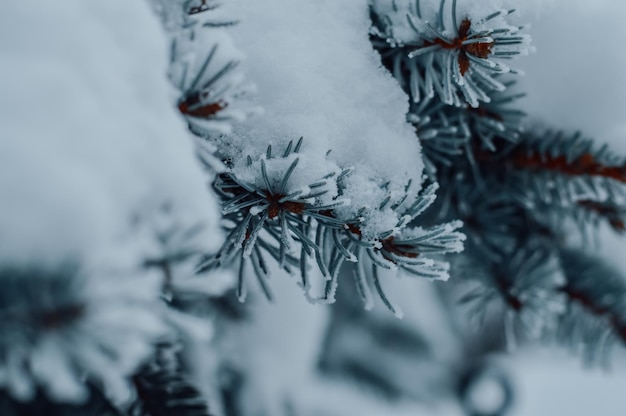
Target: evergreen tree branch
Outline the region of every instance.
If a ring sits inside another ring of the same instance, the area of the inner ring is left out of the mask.
[[[609,348],[614,341],[619,341],[626,346],[626,281],[622,275],[599,258],[594,258],[579,250],[561,250],[561,262],[565,271],[566,283],[559,289],[568,299],[568,307],[561,321],[558,335],[558,339],[575,349],[581,349],[588,359],[592,359],[597,351]]]
[[[410,93],[412,100],[418,103],[423,97],[430,98],[436,95],[446,104],[456,106],[468,104],[472,107],[478,107],[480,102],[490,102],[489,93],[507,88],[497,78],[498,74],[514,72],[502,61],[528,52],[529,36],[519,34],[520,28],[507,25],[500,20],[515,10],[497,11],[487,16],[474,20],[466,15],[460,22],[457,18],[456,0],[449,9],[445,7],[446,0],[441,0],[439,10],[432,18],[421,14],[418,0],[415,9],[401,10],[394,4],[382,1],[373,1],[373,20],[372,41],[395,76]],[[413,31],[412,36],[397,36],[394,30],[399,20],[405,20]],[[450,20],[454,27],[447,27]]]
[[[130,416],[211,416],[206,400],[199,391],[190,381],[187,375],[183,373],[180,367],[177,348],[173,345],[164,343],[158,346],[154,360],[145,366],[132,378],[137,394],[137,400],[132,407],[130,412]]]
[[[607,201],[608,202],[601,202],[590,200],[578,200],[578,205],[584,212],[590,214],[584,217],[594,216],[602,220],[605,220],[611,227],[615,231],[619,233],[624,233],[626,230],[625,215],[626,217],[626,210],[620,206]],[[587,221],[591,221],[589,218]]]

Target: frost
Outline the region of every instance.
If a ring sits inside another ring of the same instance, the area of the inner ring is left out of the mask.
[[[496,79],[499,74],[513,72],[504,62],[514,56],[528,54],[530,37],[519,33],[520,27],[507,24],[505,17],[514,11],[495,8],[489,10],[474,6],[473,2],[438,0],[438,8],[433,8],[431,3],[402,1],[393,3],[373,1],[376,44],[387,57],[392,52],[393,73],[408,72],[412,100],[417,103],[424,96],[430,99],[436,93],[445,104],[461,107],[467,104],[478,108],[479,101],[490,102],[489,92],[505,90],[505,85]],[[411,30],[415,33],[407,34]]]

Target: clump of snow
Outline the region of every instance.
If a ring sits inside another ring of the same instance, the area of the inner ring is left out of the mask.
[[[399,215],[391,207],[396,202],[400,201],[405,195],[404,188],[391,191],[383,187],[384,184],[380,178],[377,182],[375,177],[371,177],[366,175],[349,175],[343,180],[343,184],[346,190],[345,194],[350,203],[335,209],[335,211],[341,218],[356,219],[360,222],[359,226],[364,240],[374,240],[381,234],[395,229],[398,225],[399,219]],[[387,197],[392,198],[384,209],[379,209],[380,203]]]
[[[174,208],[173,214],[191,223],[202,223],[205,234],[202,250],[208,251],[216,247],[220,235],[217,226],[219,215],[214,199],[206,188],[210,178],[203,173],[194,155],[194,148],[182,120],[177,114],[167,80],[168,44],[158,20],[146,2],[126,2],[121,0],[84,2],[72,0],[63,4],[43,3],[34,7],[24,2],[9,0],[0,5],[0,44],[3,51],[3,75],[0,81],[0,191],[3,203],[0,207],[0,249],[6,257],[35,261],[39,258],[89,257],[92,253],[112,250],[124,241],[130,242],[124,255],[133,258],[138,265],[155,244],[155,233],[143,232],[142,224],[165,204]]]
[[[404,121],[408,108],[408,98],[388,72],[383,67],[367,36],[371,25],[367,0],[347,2],[327,1],[316,2],[287,0],[250,1],[236,0],[223,5],[229,15],[236,16],[240,22],[231,29],[235,42],[247,56],[246,69],[250,79],[259,86],[257,102],[264,108],[264,114],[252,118],[236,127],[233,134],[222,138],[220,150],[233,158],[242,157],[244,152],[254,157],[263,154],[268,144],[282,150],[289,141],[304,137],[302,152],[319,160],[330,150],[326,163],[311,167],[318,178],[337,168],[355,168],[350,176],[366,179],[370,185],[353,191],[348,181],[343,195],[354,204],[377,206],[386,196],[381,196],[378,190],[383,183],[389,182],[388,190],[402,190],[410,179],[419,184],[423,167],[419,145],[412,127]]]

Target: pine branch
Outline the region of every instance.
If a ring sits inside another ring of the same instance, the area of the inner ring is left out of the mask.
[[[502,76],[498,77],[502,82],[506,89],[502,91],[494,91],[489,93],[489,102],[480,103],[478,107],[467,107],[466,114],[469,119],[469,126],[475,141],[479,143],[482,147],[492,151],[496,150],[495,142],[502,140],[506,142],[515,143],[519,141],[523,131],[522,122],[526,115],[523,111],[508,106],[526,95],[526,94],[512,91],[516,84],[515,80],[501,79]]]
[[[466,115],[467,113],[460,108],[448,106],[436,98],[423,99],[418,103],[413,103],[406,118],[414,127],[422,148],[426,170],[430,177],[435,181],[438,166],[451,166],[454,162],[455,157],[464,154],[464,149],[471,137],[470,129]]]
[[[292,140],[281,155],[273,155],[270,145],[264,157],[253,163],[252,157],[248,157],[246,168],[258,168],[259,183],[241,180],[232,172],[219,175],[215,182],[214,187],[223,200],[222,211],[225,217],[232,225],[225,243],[216,255],[207,257],[197,268],[200,273],[239,261],[239,279],[237,293],[240,300],[246,300],[246,285],[244,281],[244,271],[246,263],[250,263],[268,300],[272,297],[266,282],[268,275],[268,267],[263,253],[275,259],[281,267],[291,273],[291,267],[300,267],[300,260],[290,253],[298,246],[304,255],[311,256],[313,252],[319,253],[320,247],[310,238],[313,219],[321,225],[337,228],[343,223],[327,213],[333,208],[344,203],[339,199],[326,200],[325,196],[334,187],[341,174],[332,172],[305,187],[293,188],[290,184],[290,178],[296,169],[300,159],[298,155],[302,142],[302,138],[294,145]],[[303,270],[301,286],[308,287]],[[285,169],[281,169],[285,162],[290,162]]]
[[[160,289],[154,276],[144,274],[132,269],[123,273],[113,268],[104,273],[88,264],[80,264],[76,261],[68,261],[61,264],[3,264],[0,268],[0,279],[3,289],[0,293],[0,370],[0,386],[8,391],[15,398],[27,401],[37,393],[46,394],[50,399],[61,402],[79,403],[87,398],[91,386],[101,389],[112,402],[118,403],[127,399],[129,388],[128,379],[133,369],[147,358],[152,344],[168,330],[163,306],[159,298]],[[134,316],[131,320],[118,319],[122,316]]]
[[[598,148],[578,134],[523,132],[521,128],[523,113],[507,106],[522,95],[509,92],[513,82],[498,75],[502,66],[492,60],[494,72],[481,65],[499,55],[494,51],[501,46],[509,50],[502,55],[509,57],[525,51],[528,39],[518,35],[516,30],[496,29],[491,33],[474,33],[474,21],[469,17],[457,18],[456,1],[452,1],[451,16],[447,14],[446,1],[442,0],[438,12],[424,17],[419,1],[406,3],[374,1],[372,9],[373,28],[370,39],[381,53],[384,63],[411,98],[411,108],[407,118],[415,127],[424,152],[427,171],[431,178],[440,183],[445,191],[436,204],[439,220],[461,218],[465,224],[463,230],[468,236],[467,257],[479,261],[471,270],[485,285],[467,296],[474,303],[475,315],[482,315],[495,298],[507,311],[508,328],[529,327],[537,335],[537,328],[554,331],[556,319],[562,320],[561,331],[567,332],[570,343],[589,343],[595,338],[624,337],[624,319],[607,299],[621,306],[622,289],[615,279],[595,283],[600,287],[591,287],[591,274],[563,264],[567,272],[585,275],[564,281],[561,265],[564,260],[548,247],[559,247],[567,221],[572,220],[584,228],[606,220],[615,231],[621,232],[625,229],[623,203],[626,198],[626,161],[612,155],[605,146]],[[488,28],[491,18],[501,22],[505,14],[496,13],[484,19]],[[560,318],[566,299],[569,313]]]
[[[422,146],[427,171],[433,180],[439,180],[436,174],[438,169],[454,166],[459,170],[459,161],[466,158],[472,163],[474,155],[471,148],[477,148],[485,152],[493,152],[497,150],[495,143],[503,141],[514,143],[518,142],[522,133],[522,120],[526,114],[508,106],[524,95],[510,92],[508,88],[514,85],[513,81],[505,83],[507,90],[503,92],[496,91],[490,94],[491,101],[487,103],[482,103],[477,107],[460,107],[450,106],[442,102],[438,97],[422,99],[419,103],[413,103],[407,115],[407,120],[412,123]]]
[[[607,202],[601,202],[590,200],[578,200],[578,205],[586,215],[582,214],[579,219],[579,223],[588,222],[596,223],[600,220],[604,220],[611,226],[613,230],[619,233],[624,233],[626,230],[626,210],[621,206]]]
[[[561,133],[531,134],[527,133],[523,135],[519,143],[512,145],[499,144],[499,148],[495,153],[474,149],[475,157],[482,177],[490,176],[495,180],[500,180],[502,190],[509,193],[511,198],[519,200],[530,209],[534,209],[537,205],[550,206],[557,208],[570,207],[582,200],[587,200],[613,204],[620,203],[626,199],[626,172],[624,160],[611,154],[605,146],[595,149],[592,141],[582,138],[578,133],[567,137]]]
[[[616,339],[626,346],[626,281],[622,275],[599,258],[594,258],[583,252],[575,250],[562,250],[561,259],[567,280],[560,290],[566,297],[568,301],[568,308],[562,319],[557,337],[560,342],[564,342],[575,349],[581,349],[588,359],[593,359],[596,352],[609,348]]]
[[[501,19],[514,11],[498,11],[475,21],[466,15],[460,22],[457,18],[456,0],[453,0],[451,9],[445,7],[446,0],[441,0],[439,11],[433,16],[422,16],[418,0],[414,9],[400,10],[394,3],[375,1],[373,5],[373,19],[375,27],[372,31],[372,40],[375,47],[380,50],[384,60],[392,72],[410,94],[413,102],[420,102],[423,96],[430,98],[436,95],[446,104],[457,106],[468,104],[472,107],[478,107],[479,102],[489,102],[489,92],[505,90],[505,86],[497,80],[496,75],[513,71],[501,61],[528,52],[529,36],[519,34],[519,28],[501,23]],[[408,19],[408,23],[413,32],[412,36],[397,36],[394,30],[402,19]],[[449,32],[455,33],[453,38],[448,37]],[[449,20],[453,26],[447,27]]]
[[[626,183],[626,165],[622,164],[615,166],[611,166],[600,160],[600,158],[592,153],[591,148],[583,152],[568,152],[568,154],[550,154],[543,149],[533,149],[531,144],[528,149],[519,148],[507,158],[511,166],[515,169],[535,171],[549,171],[570,176],[595,176]],[[579,144],[577,138],[580,136],[575,136],[567,140],[574,142],[566,145],[573,147],[578,145],[588,147],[588,143],[583,143]],[[551,142],[556,145],[560,139],[555,137]],[[554,146],[552,149],[556,150]]]
[[[189,75],[188,66],[184,66],[177,85],[182,93],[177,105],[178,109],[188,120],[193,131],[202,131],[203,124],[199,122],[203,119],[210,120],[216,117],[229,106],[228,85],[224,80],[237,67],[238,62],[234,60],[230,61],[218,68],[213,68],[213,62],[219,45],[215,44],[206,56],[204,61],[195,74]]]
[[[368,310],[372,305],[371,285],[387,308],[397,316],[402,316],[401,312],[385,295],[378,273],[379,269],[400,269],[408,275],[431,279],[445,279],[448,275],[448,263],[439,259],[442,254],[460,252],[463,248],[464,235],[456,230],[461,226],[461,222],[455,221],[426,228],[409,225],[431,205],[435,198],[436,185],[430,185],[407,206],[406,197],[391,206],[389,198],[384,201],[378,209],[383,210],[389,205],[392,210],[398,212],[400,220],[393,228],[381,230],[375,235],[365,236],[361,229],[360,221],[353,221],[338,229],[330,230],[317,240],[326,241],[321,247],[327,247],[324,253],[330,253],[328,271],[330,277],[325,286],[324,294],[319,300],[326,302],[333,302],[337,284],[338,274],[345,261],[352,270],[358,292]],[[410,183],[405,190],[408,194]]]
[[[519,338],[531,337],[535,339],[554,329],[564,308],[564,296],[559,292],[565,281],[557,254],[544,243],[533,241],[524,246],[519,246],[511,257],[494,261],[473,251],[469,260],[469,270],[465,273],[482,283],[459,299],[461,304],[465,304],[469,309],[469,314],[481,327],[490,313],[498,314],[504,326],[503,330],[509,344],[515,344]]]
[[[249,156],[245,167],[247,175],[256,170],[257,174],[246,180],[239,178],[234,170],[218,176],[214,186],[222,198],[222,210],[228,225],[229,234],[223,246],[216,255],[207,256],[198,267],[199,273],[237,263],[238,275],[237,295],[242,302],[246,296],[245,270],[249,263],[264,293],[271,301],[271,293],[266,281],[269,276],[266,256],[274,259],[280,267],[290,273],[298,269],[300,273],[299,284],[311,301],[333,303],[340,270],[348,263],[355,264],[353,271],[366,307],[371,307],[370,282],[387,307],[397,312],[386,297],[378,278],[377,268],[400,269],[414,275],[433,279],[447,276],[447,263],[432,258],[443,254],[461,251],[463,235],[455,231],[461,224],[456,222],[425,228],[408,225],[434,201],[436,186],[431,186],[413,200],[409,199],[410,184],[406,187],[404,196],[392,198],[390,194],[377,208],[381,215],[394,215],[399,221],[388,229],[363,232],[369,224],[363,217],[362,211],[353,218],[346,218],[337,210],[345,204],[340,196],[343,184],[342,180],[349,172],[331,173],[304,187],[292,187],[290,179],[298,169],[302,139],[295,144],[291,141],[283,153],[276,155],[271,145],[264,156],[255,161]],[[315,263],[325,280],[322,296],[312,295],[308,269],[310,263]],[[339,196],[331,194],[338,188]]]
[[[232,46],[225,29],[219,31],[215,29],[235,25],[234,21],[215,21],[205,20],[201,27],[197,27],[195,16],[201,13],[211,14],[217,6],[212,0],[188,0],[182,5],[183,15],[178,32],[173,38],[172,42],[169,72],[169,79],[180,92],[180,96],[176,105],[181,115],[185,117],[190,131],[197,136],[204,138],[230,131],[233,121],[241,121],[256,110],[245,102],[245,98],[252,88],[244,83],[245,77],[239,68],[242,57]]]
[[[616,336],[620,338],[626,344],[626,320],[612,309],[611,305],[602,304],[602,301],[595,298],[590,294],[582,290],[578,290],[571,284],[564,286],[561,290],[567,297],[570,302],[575,303],[581,306],[589,313],[601,319],[606,319]]]
[[[180,368],[177,348],[170,344],[162,344],[158,346],[154,361],[145,366],[138,374],[133,377],[133,383],[137,392],[137,400],[129,413],[133,416],[210,416],[209,408],[205,399],[200,392],[190,381]]]
[[[184,282],[176,278],[176,268],[184,264],[189,263],[200,257],[203,251],[200,239],[204,230],[204,225],[199,223],[189,224],[183,224],[176,217],[170,207],[166,205],[157,213],[159,217],[153,218],[154,222],[151,228],[154,233],[158,248],[155,253],[145,258],[143,268],[159,270],[163,277],[163,285],[162,294],[165,299],[171,300],[176,292],[183,290]]]

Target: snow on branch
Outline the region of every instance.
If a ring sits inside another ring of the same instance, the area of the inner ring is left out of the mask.
[[[199,265],[199,272],[204,272],[240,259],[238,293],[239,299],[243,301],[246,296],[246,285],[244,281],[244,268],[248,258],[267,297],[272,298],[265,281],[269,275],[262,251],[276,259],[282,268],[290,271],[289,265],[298,265],[297,256],[291,254],[296,245],[300,245],[305,256],[313,251],[319,252],[319,247],[308,237],[312,219],[336,226],[342,224],[325,213],[346,202],[337,198],[337,177],[347,172],[331,172],[321,177],[311,177],[306,168],[306,155],[299,155],[302,142],[301,138],[295,145],[292,140],[281,153],[274,154],[272,147],[268,146],[266,153],[254,159],[249,155],[243,168],[220,174],[213,185],[222,198],[222,212],[227,222],[231,224],[228,237],[218,253],[209,257]],[[304,272],[302,286],[308,287]]]
[[[337,229],[317,230],[316,241],[325,241],[323,246],[328,248],[325,252],[328,263],[329,277],[323,293],[319,300],[333,303],[337,286],[338,272],[346,260],[349,264],[356,282],[357,291],[367,309],[372,307],[371,287],[373,286],[385,305],[397,316],[403,315],[398,308],[392,304],[383,291],[378,272],[379,268],[395,270],[399,269],[406,275],[411,275],[429,279],[448,279],[449,264],[440,257],[444,254],[462,252],[465,235],[456,230],[462,226],[460,220],[425,228],[414,226],[413,221],[431,205],[435,198],[436,185],[431,185],[412,200],[407,198],[410,183],[404,197],[396,201],[388,198],[379,206],[379,210],[391,209],[400,213],[400,221],[373,235],[364,233],[360,226],[368,220],[363,217],[357,217]]]

